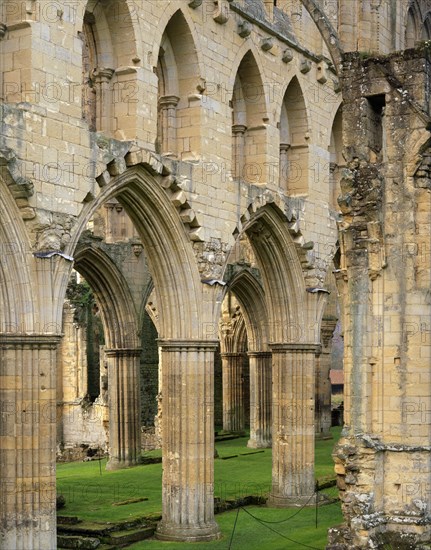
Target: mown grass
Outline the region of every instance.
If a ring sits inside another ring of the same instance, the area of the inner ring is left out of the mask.
[[[57,492],[66,498],[66,507],[60,511],[61,515],[77,516],[82,520],[111,522],[161,514],[161,485],[162,471],[161,464],[149,464],[112,472],[105,471],[106,460],[98,461],[61,464],[57,465]],[[341,522],[341,517],[338,504],[319,507],[318,514],[319,521],[317,530],[315,526],[315,510],[308,508],[303,510],[292,519],[279,524],[268,524],[283,535],[275,533],[242,510],[239,514],[232,549],[245,547],[249,550],[267,548],[276,549],[302,548],[294,544],[306,544],[315,548],[325,548],[327,527]],[[271,486],[271,448],[251,455],[253,450],[246,447],[248,437],[215,443],[220,458],[215,460],[215,496],[225,500],[236,499],[249,495],[266,496]],[[325,441],[316,441],[316,479],[323,480],[334,475],[331,452],[340,432],[340,428],[332,428],[334,439]],[[223,539],[204,544],[193,544],[193,549],[209,548],[220,549],[228,548],[227,543],[233,528],[237,512],[233,511],[217,515],[217,520],[223,532]],[[295,513],[294,509],[282,510],[248,507],[257,517],[276,521],[283,520]],[[147,541],[133,545],[133,549],[150,548],[182,549],[189,546],[178,543],[167,543],[159,541]],[[143,497],[149,500],[116,506],[120,502]],[[151,456],[160,455],[159,450],[146,454]],[[292,543],[282,536],[294,539],[298,543]]]
[[[129,549],[138,550],[200,550],[299,550],[305,548],[323,550],[327,543],[327,527],[341,523],[342,519],[340,508],[338,504],[318,507],[317,528],[316,527],[316,512],[314,508],[305,508],[300,511],[292,509],[283,510],[251,506],[244,509],[230,511],[216,516],[216,520],[222,532],[222,538],[216,541],[190,544],[182,543],[165,542],[155,539],[146,540],[132,545]],[[281,523],[263,523],[251,517],[249,513],[261,520]]]

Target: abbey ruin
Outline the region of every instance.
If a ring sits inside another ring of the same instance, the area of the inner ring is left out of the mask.
[[[56,549],[56,459],[66,460],[93,446],[109,452],[109,470],[137,465],[143,444],[163,446],[163,518],[156,533],[161,540],[208,541],[220,536],[214,516],[214,419],[219,418],[225,429],[240,432],[249,424],[251,448],[272,447],[272,485],[268,505],[285,508],[314,502],[314,441],[330,429],[329,375],[332,337],[339,321],[344,339],[344,430],[333,455],[345,524],[328,533],[328,549],[430,548],[431,533],[431,0],[3,0],[0,6],[0,79],[1,101],[0,172],[0,549]]]

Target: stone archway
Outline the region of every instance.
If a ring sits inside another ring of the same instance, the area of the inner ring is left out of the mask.
[[[100,309],[105,330],[106,344],[105,354],[108,362],[109,429],[109,458],[107,469],[112,470],[132,466],[138,464],[140,455],[140,403],[139,380],[139,359],[141,351],[138,335],[137,317],[132,298],[126,281],[111,259],[99,249],[88,246],[78,246],[75,257],[75,268],[87,281],[93,290]]]
[[[133,163],[139,155],[129,154],[123,162],[123,172],[112,177],[107,173],[99,195],[83,212],[70,244],[71,253],[93,212],[110,197],[115,197],[125,209],[138,231],[146,253],[160,311],[159,321],[164,401],[162,430],[163,450],[163,518],[158,530],[158,537],[170,540],[209,540],[218,536],[218,528],[213,518],[213,456],[214,452],[213,421],[213,360],[217,341],[204,339],[204,328],[212,317],[211,303],[213,290],[201,283],[189,235],[179,212],[186,201],[170,200],[169,187],[174,185],[173,178],[158,176],[156,170],[144,161]],[[178,410],[185,411],[179,416]],[[193,235],[194,228],[188,230]]]
[[[49,283],[54,277],[58,266],[66,262],[62,258],[38,259],[33,256],[21,216],[7,184],[14,194],[25,191],[9,181],[5,182],[0,177],[0,400],[1,406],[0,431],[0,546],[6,548],[56,548],[55,526],[56,522],[55,494],[56,382],[55,372],[56,352],[61,332],[58,319],[50,315],[52,300]],[[44,309],[37,307],[45,299],[46,305]]]
[[[268,345],[268,316],[263,289],[256,277],[249,269],[243,269],[233,277],[228,286],[237,298],[241,306],[247,331],[249,367],[250,371],[250,438],[247,447],[256,448],[262,448],[271,447],[272,443],[271,432],[272,425],[271,418],[271,398],[272,380],[271,355]]]
[[[272,489],[269,501],[272,506],[283,507],[295,504],[307,505],[314,503],[314,401],[316,356],[320,353],[320,322],[325,301],[323,292],[315,291],[317,281],[308,262],[307,251],[311,246],[303,242],[294,210],[269,191],[256,198],[242,217],[237,233],[244,231],[251,242],[263,280],[269,321],[269,347],[272,352],[272,384],[273,392],[272,415],[273,459]],[[309,272],[304,276],[304,269]]]

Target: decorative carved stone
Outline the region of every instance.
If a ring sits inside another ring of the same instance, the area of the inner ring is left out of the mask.
[[[253,27],[252,26],[249,22],[244,20],[238,24],[238,34],[243,38],[244,38],[248,37],[251,33]]]
[[[229,3],[225,0],[214,0],[215,8],[213,18],[216,22],[220,24],[224,24],[228,21],[230,14],[230,10]]]
[[[311,69],[311,61],[307,59],[303,59],[300,65],[300,72],[303,74],[307,74]]]
[[[293,50],[292,50],[289,48],[288,48],[284,50],[282,56],[282,61],[285,63],[290,63],[294,58]]]

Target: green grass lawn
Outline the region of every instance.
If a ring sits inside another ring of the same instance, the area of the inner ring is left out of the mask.
[[[230,511],[216,516],[216,520],[222,530],[222,539],[206,543],[193,543],[193,544],[165,542],[154,539],[146,540],[129,547],[134,550],[143,550],[147,549],[158,550],[229,550],[299,550],[303,548],[324,549],[327,543],[327,527],[343,522],[339,504],[318,507],[317,528],[315,508],[302,509],[297,515],[297,510],[289,509],[282,510],[251,506],[244,509]],[[264,524],[260,520],[281,523],[270,523]],[[253,514],[258,520],[251,517],[248,513]],[[233,529],[237,517],[237,521],[234,534]]]
[[[162,471],[161,464],[152,464],[111,472],[105,470],[106,460],[62,464],[57,465],[57,492],[66,498],[66,507],[60,511],[61,515],[77,516],[88,521],[115,521],[161,514],[161,485]],[[274,533],[264,524],[249,516],[244,510],[240,511],[231,548],[263,549],[288,549],[301,548],[300,543],[316,548],[325,548],[327,527],[342,522],[339,504],[334,504],[318,508],[318,529],[315,528],[315,509],[304,509],[292,519],[278,524],[268,524],[270,528],[282,534]],[[266,496],[271,486],[271,448],[259,453],[247,454],[254,451],[246,447],[248,437],[238,439],[215,443],[220,458],[215,460],[215,496],[224,500],[240,498],[249,495]],[[333,428],[334,440],[316,441],[316,478],[322,480],[334,476],[331,452],[340,432],[341,428]],[[204,548],[227,549],[237,513],[232,511],[217,515],[217,520],[223,532],[223,539],[209,543],[192,545],[193,549],[199,550]],[[278,510],[261,507],[246,508],[261,519],[284,520],[295,513],[295,509]],[[135,544],[131,548],[190,548],[190,545],[149,540]],[[117,506],[112,504],[143,497],[149,500]],[[159,455],[160,451],[145,453],[150,456]],[[233,458],[222,459],[232,455],[239,455]],[[327,491],[335,495],[334,488]]]

